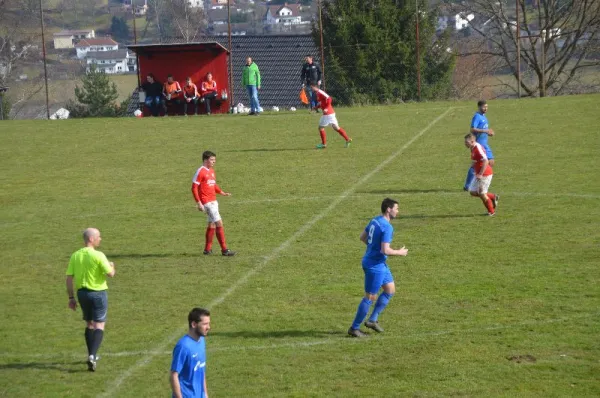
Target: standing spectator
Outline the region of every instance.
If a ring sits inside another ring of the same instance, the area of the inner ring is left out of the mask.
[[[192,81],[191,77],[186,77],[186,84],[183,89],[183,95],[184,99],[183,103],[184,115],[187,116],[188,108],[188,104],[193,103],[194,105],[194,114],[197,115],[198,113],[198,102],[199,94],[196,85]]]
[[[468,188],[469,193],[473,196],[481,199],[488,212],[488,216],[494,216],[499,199],[499,195],[488,192],[493,176],[493,171],[487,156],[484,146],[476,141],[476,136],[472,133],[465,135],[465,145],[471,152],[472,167],[474,170],[474,177]]]
[[[145,104],[149,109],[153,117],[154,116],[158,116],[159,112],[159,106],[161,103],[162,94],[163,90],[162,84],[156,81],[154,75],[150,73],[147,76],[147,81],[142,84],[141,88],[145,93],[146,97],[145,100]]]
[[[250,98],[250,111],[249,115],[258,115],[260,111],[260,105],[258,97],[258,91],[261,87],[261,78],[259,69],[257,65],[253,62],[251,57],[247,57],[246,61],[246,65],[243,70],[243,80],[242,85],[246,87]]]
[[[365,277],[364,282],[365,294],[360,303],[354,320],[347,333],[353,337],[366,337],[367,335],[360,330],[360,326],[367,314],[380,289],[384,291],[378,297],[371,315],[363,325],[379,333],[384,331],[378,322],[378,316],[385,308],[395,293],[395,286],[393,276],[386,262],[388,256],[407,256],[408,250],[404,247],[394,250],[390,246],[393,236],[393,227],[390,222],[398,216],[398,202],[387,197],[381,204],[381,215],[372,219],[360,235],[360,239],[367,247],[362,260],[362,266]]]
[[[318,102],[317,95],[310,87],[313,84],[317,84],[320,88],[321,84],[321,78],[322,74],[321,69],[318,64],[314,63],[312,55],[307,55],[305,59],[304,65],[302,67],[301,74],[302,88],[308,87],[308,91],[310,99],[310,110],[316,109],[316,106]]]
[[[488,136],[495,136],[493,129],[489,128],[489,123],[486,114],[489,106],[485,100],[481,100],[477,102],[478,110],[474,115],[472,119],[470,132],[475,136],[477,143],[481,144],[486,153],[487,158],[491,167],[494,167],[495,162],[493,153],[488,143]],[[472,166],[468,171],[468,172],[464,187],[464,190],[467,191],[475,177],[475,171]]]
[[[208,396],[207,392],[206,373],[206,354],[205,339],[210,328],[210,312],[202,308],[195,308],[188,314],[188,320],[189,328],[188,333],[179,340],[174,348],[170,376],[170,382],[173,393],[172,396],[176,398],[204,398]]]
[[[175,104],[179,108],[182,102],[180,98],[182,91],[180,84],[174,80],[172,75],[168,75],[167,82],[164,83],[163,92],[163,98],[162,102],[163,106],[164,116],[168,116],[167,109],[167,104]]]
[[[92,228],[87,228],[83,234],[84,243],[85,247],[78,250],[71,256],[66,274],[66,284],[69,300],[68,305],[72,310],[76,310],[78,301],[83,313],[83,320],[86,321],[85,338],[88,351],[87,365],[89,371],[95,371],[97,364],[97,352],[102,342],[107,313],[107,287],[106,276],[113,277],[115,273],[115,265],[107,260],[106,256],[101,252],[96,250],[102,239],[99,230]],[[74,295],[73,279],[77,290],[77,301]]]
[[[210,104],[211,100],[215,99],[217,95],[217,83],[213,79],[213,75],[209,72],[206,76],[204,81],[202,82],[201,89],[202,100],[205,104],[205,107],[207,115],[211,115],[211,111]]]
[[[327,147],[325,127],[329,125],[341,136],[345,139],[345,147],[349,148],[352,141],[348,136],[345,130],[341,127],[340,127],[336,117],[335,112],[332,106],[332,98],[327,93],[320,89],[316,83],[312,83],[311,88],[312,92],[315,93],[318,100],[316,107],[316,109],[320,108],[323,110],[323,114],[320,119],[319,124],[319,131],[322,142],[315,147],[318,149],[324,149]]]
[[[231,193],[225,192],[216,184],[216,179],[214,170],[214,166],[216,162],[216,154],[210,151],[206,151],[202,154],[203,164],[196,172],[193,178],[192,191],[199,210],[207,213],[208,224],[205,236],[206,240],[205,246],[203,254],[208,255],[212,254],[212,244],[215,233],[218,241],[221,247],[222,256],[234,256],[235,253],[227,248],[222,220],[219,211],[216,195],[218,193],[224,196],[231,196]]]

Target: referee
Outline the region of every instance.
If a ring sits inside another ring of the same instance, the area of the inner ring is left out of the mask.
[[[93,228],[87,228],[83,233],[84,247],[72,254],[66,274],[66,285],[69,299],[68,306],[75,311],[79,301],[83,314],[83,318],[87,325],[85,331],[85,339],[88,351],[87,365],[89,371],[95,371],[97,364],[97,352],[102,342],[107,312],[107,276],[111,277],[115,275],[115,264],[108,261],[105,255],[95,249],[100,245],[101,239],[100,230]],[[73,278],[77,289],[77,300],[75,299]]]

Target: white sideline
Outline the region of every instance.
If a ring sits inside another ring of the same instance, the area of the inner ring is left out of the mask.
[[[597,317],[600,313],[587,313],[572,316],[542,320],[525,321],[516,323],[502,324],[496,324],[475,328],[442,330],[396,335],[379,335],[374,339],[353,339],[344,337],[326,338],[319,340],[300,342],[290,342],[275,344],[268,344],[253,346],[232,345],[221,347],[208,347],[207,352],[240,351],[258,351],[285,348],[303,348],[322,345],[349,343],[360,341],[364,344],[365,341],[375,341],[393,339],[400,340],[414,338],[423,338],[457,334],[486,332],[488,331],[514,329],[539,325],[545,325],[563,322],[569,322],[578,319]],[[2,358],[37,359],[56,359],[61,358],[78,359],[82,359],[82,353],[62,354],[23,354],[1,353]],[[172,351],[168,350],[162,350],[158,351],[134,351],[106,352],[102,353],[101,357],[126,357],[151,355],[158,356],[168,356],[172,355]],[[341,331],[346,330],[342,327],[339,327]]]
[[[207,306],[210,310],[221,303],[247,281],[248,279],[261,270],[273,259],[286,249],[314,225],[323,218],[340,203],[356,190],[360,186],[396,158],[414,142],[429,130],[450,112],[454,108],[450,107],[431,122],[398,150],[391,155],[340,195],[325,209],[320,213],[311,219],[289,238],[276,248],[267,256],[226,290],[223,294],[212,301]],[[134,372],[150,363],[156,356],[156,354],[150,354],[137,362],[116,379],[100,397],[113,397],[124,381],[128,379]],[[173,341],[183,334],[180,328],[163,342],[149,352],[160,352],[167,346],[173,343]]]

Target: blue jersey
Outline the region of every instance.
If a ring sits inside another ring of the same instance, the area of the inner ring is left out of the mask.
[[[173,351],[173,358],[171,366],[171,371],[177,372],[181,389],[182,396],[188,398],[202,398],[206,396],[204,389],[206,358],[205,341],[203,336],[197,342],[193,338],[186,334],[177,343]]]
[[[393,227],[383,216],[379,216],[372,219],[365,229],[367,236],[367,248],[362,261],[362,267],[369,268],[385,263],[387,256],[381,252],[381,247],[382,243],[391,243],[393,236]]]
[[[483,113],[477,112],[473,117],[471,124],[471,128],[484,129],[486,130],[489,129],[489,124],[487,118]],[[488,147],[488,134],[484,133],[475,133],[476,141],[482,145],[486,148]]]

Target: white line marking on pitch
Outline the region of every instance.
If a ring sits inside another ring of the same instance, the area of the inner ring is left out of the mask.
[[[578,319],[597,317],[600,313],[589,313],[570,317],[566,317],[542,320],[538,321],[527,321],[503,325],[499,324],[492,325],[475,328],[444,330],[416,333],[392,335],[381,335],[369,340],[353,339],[342,336],[302,342],[290,342],[275,344],[269,344],[249,346],[237,345],[231,345],[220,347],[208,347],[208,352],[238,351],[251,351],[274,350],[285,348],[307,348],[315,346],[346,343],[359,341],[364,344],[365,341],[375,341],[393,339],[400,340],[414,338],[423,338],[466,333],[476,333],[497,330],[517,329],[523,327],[552,324],[555,323],[572,321]],[[5,352],[1,354],[2,358],[51,359],[73,359],[82,358],[83,354],[79,353],[65,354],[14,354]],[[111,352],[103,352],[101,357],[134,357],[151,355],[158,356],[168,356],[172,355],[172,351],[162,350],[157,351],[133,351]],[[343,327],[339,330],[345,330]]]
[[[299,229],[256,266],[250,270],[232,285],[220,296],[207,305],[210,310],[221,303],[241,286],[245,284],[249,278],[261,270],[272,260],[276,258],[281,252],[285,250],[294,242],[308,231],[314,225],[328,214],[340,203],[350,195],[361,185],[399,156],[405,150],[413,143],[430,129],[450,112],[453,109],[450,107],[431,122],[398,150],[391,155],[340,195],[322,212],[311,219]],[[130,377],[134,372],[150,363],[157,355],[150,354],[138,361],[115,380],[101,396],[114,396],[124,381]],[[171,344],[182,335],[182,331],[177,329],[177,332],[172,334],[163,342],[149,352],[160,352],[162,348]]]

